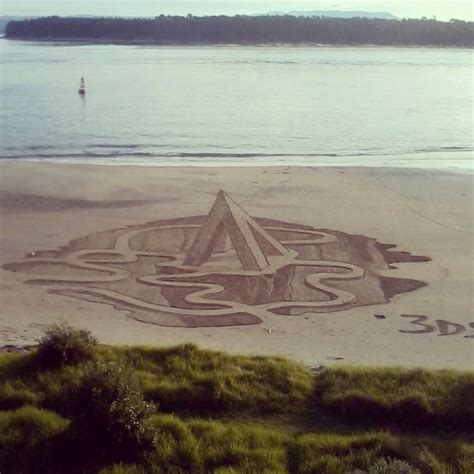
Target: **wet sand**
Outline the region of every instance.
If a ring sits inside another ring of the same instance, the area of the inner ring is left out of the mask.
[[[472,369],[474,325],[473,208],[473,175],[394,169],[334,168],[154,168],[4,162],[0,165],[1,233],[1,266],[22,261],[26,254],[40,250],[55,251],[80,237],[157,221],[206,215],[222,188],[252,216],[350,235],[397,246],[392,251],[427,257],[424,261],[393,261],[388,268],[378,267],[380,276],[425,283],[412,291],[397,293],[371,304],[342,306],[336,311],[306,311],[299,314],[273,314],[259,322],[221,327],[177,327],[155,324],[163,320],[136,320],[130,308],[49,292],[51,285],[25,283],[32,275],[22,271],[1,270],[0,345],[24,346],[34,343],[45,326],[62,319],[75,326],[89,328],[103,343],[167,345],[191,341],[205,347],[239,353],[286,355],[312,366],[345,363],[437,367]],[[338,249],[337,260],[350,265],[364,260],[357,252]],[[358,299],[362,302],[364,287],[351,284]],[[370,268],[376,268],[374,253]],[[36,271],[42,275],[47,271],[45,267]]]

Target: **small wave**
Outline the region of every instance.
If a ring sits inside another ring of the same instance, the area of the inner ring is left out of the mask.
[[[113,158],[128,157],[132,156],[137,157],[147,157],[160,156],[153,153],[140,152],[130,153],[122,153],[118,152],[104,153],[93,153],[89,152],[77,153],[42,153],[28,154],[6,155],[2,155],[0,159],[36,159],[40,158],[49,159],[64,159],[69,158],[73,159],[78,158]]]
[[[159,148],[167,145],[153,143],[123,144],[99,143],[97,144],[89,144],[84,146],[84,150],[95,149],[130,149],[153,148]],[[33,151],[42,150],[63,150],[73,148],[73,145],[64,144],[62,145],[40,144],[42,145],[20,146],[6,146],[2,147],[3,150],[14,151],[18,151],[29,150]]]
[[[93,152],[73,153],[51,153],[19,154],[1,155],[0,159],[28,159],[37,158],[51,159],[82,158],[86,159],[91,158],[118,158],[125,157],[148,158],[164,158],[168,159],[177,158],[219,158],[223,159],[242,158],[255,158],[310,157],[329,157],[334,158],[340,156],[359,156],[359,154],[350,155],[346,154],[328,153],[227,153],[205,152],[162,153],[146,152],[125,152],[116,151],[108,153],[97,153]]]
[[[127,158],[167,160],[180,159],[220,159],[224,160],[243,159],[302,158],[339,158],[388,156],[403,156],[434,153],[469,152],[474,151],[473,147],[459,146],[430,147],[408,150],[392,150],[368,149],[350,152],[283,153],[259,152],[207,152],[203,151],[195,152],[168,152],[146,151],[142,150],[153,145],[142,145],[138,144],[124,145],[95,144],[87,147],[82,152],[56,152],[60,147],[42,145],[27,147],[28,153],[21,153],[21,149],[3,148],[8,153],[0,155],[0,159],[26,159],[59,159],[63,160],[72,159],[114,159]],[[10,153],[16,149],[20,153]],[[104,151],[94,151],[98,149],[104,149]]]
[[[169,157],[175,156],[181,158],[257,158],[264,157],[262,158],[281,157],[303,157],[310,156],[315,157],[319,156],[324,157],[335,157],[340,156],[336,153],[229,153],[207,152],[185,152],[181,153],[173,153],[162,155]]]
[[[416,153],[426,153],[439,152],[448,151],[446,152],[455,151],[474,151],[474,148],[470,147],[454,146],[444,146],[440,147],[431,147],[423,148],[415,150]]]
[[[147,145],[129,144],[118,145],[108,144],[96,144],[94,145],[90,145],[89,148],[109,148],[130,149],[137,149],[145,147]]]

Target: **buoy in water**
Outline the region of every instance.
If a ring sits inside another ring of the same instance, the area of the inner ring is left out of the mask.
[[[81,77],[80,85],[79,92],[78,90],[79,95],[84,95],[86,94],[85,83],[84,78]]]

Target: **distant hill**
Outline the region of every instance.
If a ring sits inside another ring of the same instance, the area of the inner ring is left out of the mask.
[[[0,35],[1,35],[5,34],[7,25],[11,21],[23,21],[25,20],[41,18],[40,16],[7,16],[3,15],[5,16],[0,16]],[[89,15],[70,15],[79,18],[92,18],[97,17],[99,16]]]
[[[133,19],[117,18],[68,18],[52,17],[21,21],[12,21],[7,25],[6,34],[7,38],[39,40],[50,40],[160,44],[273,44],[354,45],[474,47],[474,23],[457,20],[446,22],[424,19],[396,20],[360,18],[342,18],[268,15],[264,16],[235,16],[183,17],[162,15],[152,19],[137,18]]]
[[[302,11],[280,12],[276,11],[264,14],[266,15],[279,16],[289,15],[292,16],[316,17],[341,18],[354,18],[358,17],[362,18],[381,19],[399,19],[390,13],[386,12],[349,11],[327,10],[315,10],[313,11]],[[38,16],[0,16],[0,36],[5,33],[7,25],[10,21],[20,21],[38,18]],[[80,18],[112,18],[112,17],[82,14],[80,15],[69,15],[69,17]],[[150,17],[120,17],[129,19],[138,18],[152,18]],[[257,17],[262,15],[253,15]]]
[[[365,18],[376,19],[397,20],[397,17],[388,12],[379,12],[357,11],[328,10],[327,10],[315,10],[311,11],[301,11],[279,12],[275,11],[268,14],[271,15],[289,15],[294,16],[317,17],[340,18]]]

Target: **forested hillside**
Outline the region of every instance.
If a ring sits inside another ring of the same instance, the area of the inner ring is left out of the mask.
[[[187,17],[171,16],[162,16],[151,19],[96,18],[70,18],[52,17],[10,22],[7,27],[6,34],[8,38],[101,41],[124,42],[141,42],[163,44],[312,44],[355,45],[374,45],[468,47],[474,46],[474,23],[457,20],[446,22],[425,19],[393,20],[358,18],[345,19],[341,18],[281,16],[220,16],[198,17],[188,15]]]

